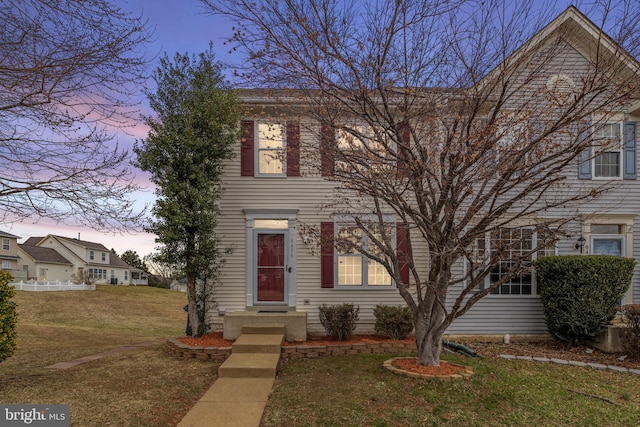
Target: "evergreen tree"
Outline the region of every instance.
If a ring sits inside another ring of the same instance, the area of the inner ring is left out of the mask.
[[[137,163],[140,168],[151,173],[151,179],[156,185],[157,200],[152,211],[155,218],[145,230],[157,234],[157,242],[163,244],[157,256],[159,262],[177,266],[186,277],[190,320],[194,336],[199,336],[206,332],[204,317],[208,307],[212,302],[212,293],[224,252],[220,247],[215,231],[219,210],[215,202],[220,198],[222,191],[221,180],[225,161],[233,156],[233,145],[238,141],[237,124],[240,117],[236,94],[225,83],[220,64],[215,61],[211,46],[208,51],[195,56],[177,53],[172,60],[165,54],[153,76],[157,87],[156,92],[147,95],[156,116],[144,118],[150,129],[147,139],[138,141],[134,149],[138,157]]]

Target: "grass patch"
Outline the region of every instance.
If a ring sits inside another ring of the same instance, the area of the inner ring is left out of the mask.
[[[185,295],[174,291],[149,287],[98,286],[96,291],[42,292],[18,291],[14,299],[18,305],[18,352],[0,364],[0,403],[70,404],[72,426],[165,426],[176,425],[216,378],[218,364],[194,360],[179,360],[163,353],[162,346],[167,337],[183,335],[186,317],[183,307],[186,302]],[[60,370],[45,367],[58,362],[68,361],[126,345],[157,340],[158,344],[112,355],[68,369]]]
[[[265,412],[264,426],[429,426],[452,425],[513,426],[531,425],[562,426],[602,425],[613,426],[640,425],[640,376],[533,362],[487,359],[475,360],[447,356],[446,360],[472,366],[476,372],[470,380],[447,382],[414,379],[395,375],[381,368],[383,361],[391,357],[387,355],[359,355],[342,357],[313,359],[294,359],[286,364],[279,375]]]

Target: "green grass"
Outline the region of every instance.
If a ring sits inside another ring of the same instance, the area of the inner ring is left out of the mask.
[[[380,355],[352,356],[306,360],[296,359],[287,363],[278,377],[264,416],[263,426],[507,426],[625,426],[640,425],[640,376],[533,362],[487,359],[475,360],[451,357],[445,359],[473,366],[475,373],[471,380],[441,382],[433,380],[420,380],[399,376],[382,369],[382,363],[391,356]]]
[[[211,362],[177,359],[164,353],[161,348],[167,337],[184,335],[186,296],[178,292],[148,287],[98,286],[97,291],[41,292],[18,291],[14,299],[18,305],[18,351],[10,358],[0,363],[0,403],[70,404],[72,426],[175,426],[215,380],[218,365]],[[155,341],[155,345],[109,356],[65,370],[50,369],[45,367],[58,362],[68,361],[127,345]]]

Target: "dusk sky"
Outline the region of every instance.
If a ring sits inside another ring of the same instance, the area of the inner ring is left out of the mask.
[[[156,68],[158,56],[165,52],[171,57],[177,52],[195,54],[206,50],[210,41],[213,41],[217,61],[234,61],[227,53],[229,49],[223,45],[225,36],[230,33],[232,24],[210,15],[204,15],[198,2],[194,0],[122,0],[123,10],[133,10],[135,14],[142,14],[149,20],[149,25],[154,31],[153,43],[149,47],[150,55],[156,57],[149,70],[149,74]],[[64,224],[58,224],[42,219],[35,224],[33,219],[20,223],[4,224],[2,229],[22,238],[21,243],[30,237],[42,236],[53,234],[77,238],[80,233],[80,239],[101,243],[120,254],[127,250],[135,250],[141,257],[152,252],[156,246],[153,235],[145,233],[128,233],[118,234],[97,232],[87,227],[76,227]],[[119,133],[115,140],[122,146],[132,147],[135,140],[146,137],[147,128],[141,122],[127,132],[131,134]],[[139,206],[153,203],[154,198],[152,185],[141,171],[137,171],[138,180],[146,187],[146,191],[134,195],[134,199],[139,202]],[[144,99],[141,105],[145,113],[149,113],[148,104]]]
[[[149,47],[150,55],[156,58],[150,66],[149,75],[157,65],[157,57],[165,51],[171,57],[177,52],[195,54],[206,50],[210,41],[213,41],[217,60],[224,62],[236,62],[240,60],[240,56],[229,56],[229,47],[223,45],[225,38],[231,33],[233,24],[225,19],[204,14],[198,0],[120,0],[124,10],[131,10],[136,14],[141,14],[148,19],[150,27],[154,30],[154,41]],[[27,220],[21,223],[3,224],[3,230],[21,237],[20,243],[30,237],[54,234],[77,238],[79,233],[81,239],[102,243],[109,249],[113,248],[120,254],[127,250],[135,250],[141,257],[153,251],[155,244],[153,235],[142,233],[107,234],[94,231],[87,227],[75,227],[67,224],[59,225],[43,219],[36,223],[32,220]],[[121,133],[114,139],[122,146],[131,147],[135,140],[146,137],[147,128],[141,122],[135,124],[127,134]],[[146,177],[141,171],[137,171],[138,180],[146,187],[146,191],[134,195],[134,199],[141,205],[154,203],[153,188]],[[555,3],[558,12],[562,11],[570,2],[562,0]],[[144,99],[142,105],[143,112],[149,113],[148,104]]]

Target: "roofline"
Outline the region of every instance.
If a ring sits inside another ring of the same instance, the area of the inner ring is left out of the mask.
[[[623,62],[630,69],[637,73],[640,68],[640,62],[634,58],[608,35],[603,29],[599,27],[577,8],[573,4],[568,7],[529,39],[480,80],[479,85],[483,86],[484,82],[492,80],[492,76],[501,72],[500,67],[502,65],[512,66],[519,63],[520,58],[535,50],[538,45],[543,42],[565,23],[572,20],[593,37],[595,43],[601,44],[612,55]]]

